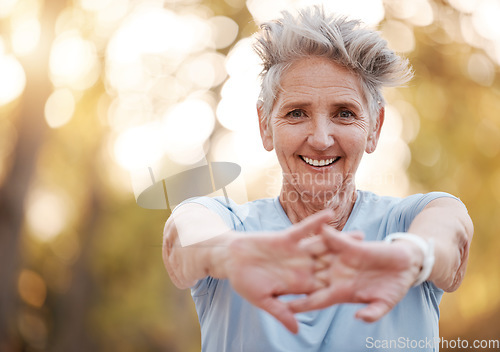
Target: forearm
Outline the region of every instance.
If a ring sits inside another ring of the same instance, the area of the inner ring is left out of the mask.
[[[236,236],[222,221],[217,215],[201,205],[195,204],[189,204],[182,207],[172,215],[165,225],[163,243],[163,258],[165,266],[174,284],[180,288],[187,288],[193,286],[198,280],[208,276],[222,278],[226,277],[225,267],[229,245]]]
[[[453,291],[458,288],[464,276],[468,257],[469,248],[473,233],[473,227],[472,222],[464,206],[453,198],[440,198],[433,201],[426,206],[422,212],[415,217],[408,231],[421,237],[428,240],[432,239],[434,243],[434,250],[435,262],[429,280],[433,282],[438,287],[446,291]]]

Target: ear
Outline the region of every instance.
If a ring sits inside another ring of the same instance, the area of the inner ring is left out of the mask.
[[[365,151],[368,153],[371,153],[375,151],[380,135],[381,130],[385,117],[385,111],[384,107],[380,107],[379,114],[374,123],[370,131],[367,139],[367,143]]]
[[[274,149],[273,145],[273,141],[272,130],[268,122],[268,119],[263,110],[263,103],[260,99],[257,103],[257,113],[258,113],[260,133],[264,148],[268,151],[272,151]]]

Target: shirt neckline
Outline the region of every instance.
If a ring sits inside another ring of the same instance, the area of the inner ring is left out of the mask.
[[[362,204],[363,192],[359,190],[356,190],[357,196],[355,203],[346,223],[343,228],[342,232],[349,231],[350,224],[353,222]],[[274,204],[277,211],[280,216],[286,225],[291,226],[293,225],[283,208],[279,200],[279,196],[274,198]]]

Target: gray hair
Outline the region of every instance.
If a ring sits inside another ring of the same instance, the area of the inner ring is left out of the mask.
[[[281,76],[290,66],[294,61],[311,56],[325,57],[347,68],[360,78],[365,97],[368,103],[371,116],[374,120],[385,103],[382,94],[382,88],[386,86],[397,86],[407,83],[414,75],[407,59],[403,59],[387,47],[387,43],[377,32],[362,27],[360,21],[326,14],[323,8],[318,6],[312,6],[299,11],[295,18],[289,11],[282,11],[282,18],[261,24],[261,29],[256,35],[253,47],[262,60],[263,68],[261,74],[261,90],[259,99],[263,102],[263,116],[269,121],[272,109],[280,87]]]

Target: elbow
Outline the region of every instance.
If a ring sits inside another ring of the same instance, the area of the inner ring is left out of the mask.
[[[183,272],[182,257],[179,252],[183,249],[178,244],[177,236],[175,226],[168,221],[165,226],[162,250],[162,256],[164,265],[173,284],[180,289],[186,289],[191,287],[195,284],[186,279]]]
[[[467,258],[460,260],[459,266],[458,268],[449,280],[447,280],[447,283],[443,285],[437,285],[441,287],[442,287],[444,291],[449,293],[452,292],[456,291],[460,286],[462,282],[465,275],[466,270]]]
[[[176,257],[177,257],[174,249],[168,247],[172,244],[170,244],[166,241],[164,241],[163,249],[163,253],[162,253],[164,265],[167,271],[172,282],[177,288],[182,289],[186,289],[190,287],[187,283],[183,278],[181,267]]]
[[[472,222],[469,217],[467,222],[463,223],[463,230],[458,233],[458,247],[457,260],[452,271],[452,275],[446,280],[446,284],[442,285],[443,290],[447,292],[453,292],[457,290],[460,286],[465,276],[469,253],[470,246],[473,234],[473,229]]]
[[[167,265],[167,270],[171,279],[172,282],[177,288],[182,290],[187,289],[192,287],[195,283],[191,282],[189,282],[185,279],[178,275],[177,274],[173,268],[171,266],[170,269]]]
[[[460,286],[465,275],[465,265],[463,269],[459,268],[460,269],[455,272],[455,275],[449,279],[447,283],[443,285],[438,285],[438,287],[440,287],[446,292],[450,293],[456,291]]]

